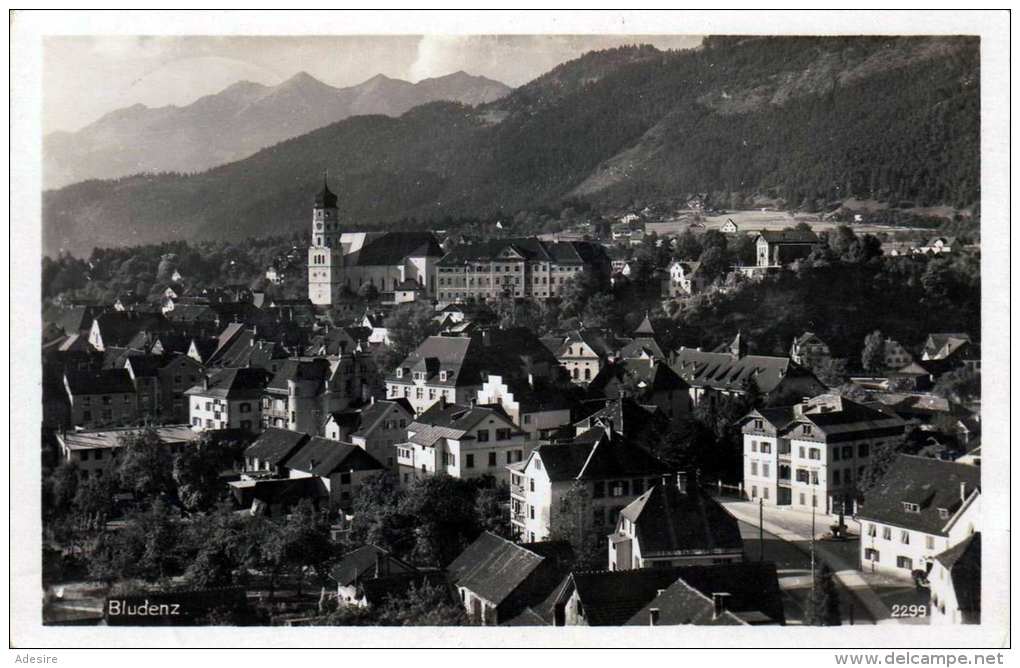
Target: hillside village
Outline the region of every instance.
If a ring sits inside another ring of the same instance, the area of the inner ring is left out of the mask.
[[[698,195],[685,200],[673,221],[652,220],[652,211],[622,212],[613,224],[534,236],[418,231],[362,232],[340,215],[337,195],[326,180],[310,197],[308,234],[263,252],[255,281],[195,280],[182,252],[162,253],[140,290],[117,290],[108,256],[54,261],[46,294],[43,343],[44,582],[49,623],[112,623],[101,602],[110,591],[154,597],[169,593],[198,601],[189,623],[317,625],[758,625],[875,623],[892,618],[905,623],[964,624],[980,620],[981,360],[976,300],[980,251],[976,241],[931,236],[893,248],[851,221],[750,229],[721,217]],[[857,285],[859,294],[839,293],[837,283]],[[218,607],[200,603],[220,591]]]

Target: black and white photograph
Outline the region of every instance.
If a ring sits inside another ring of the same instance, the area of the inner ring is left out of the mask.
[[[830,648],[836,663],[940,663],[937,647],[969,648],[956,663],[1001,664],[1009,644],[1009,11],[621,12],[52,12],[29,10],[11,12],[11,400],[11,654],[33,648],[134,647],[686,647]],[[902,661],[885,647],[922,653]]]

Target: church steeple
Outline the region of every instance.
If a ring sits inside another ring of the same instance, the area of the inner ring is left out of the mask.
[[[314,205],[316,209],[333,209],[337,208],[338,198],[328,187],[328,170],[323,173],[323,183],[322,188],[315,197]]]

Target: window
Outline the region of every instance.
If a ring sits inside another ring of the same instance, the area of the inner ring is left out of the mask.
[[[751,490],[751,497],[752,499],[757,498],[757,487],[752,485]]]
[[[768,463],[762,463],[762,476],[765,477],[770,477],[770,464]]]
[[[763,487],[762,490],[763,497],[765,500],[769,500],[770,496],[770,491],[768,487]]]
[[[771,443],[765,442],[760,442],[760,453],[771,454]]]
[[[949,510],[946,508],[939,508],[938,510],[939,518],[942,519],[948,519],[949,517]]]
[[[758,472],[758,467],[757,462],[751,462],[751,475],[757,476]]]
[[[869,524],[867,528],[867,535],[870,537],[875,537],[877,533],[877,529],[875,524]]]
[[[832,452],[832,460],[835,461],[839,461],[840,459],[840,452],[839,448],[834,448]]]
[[[897,556],[897,567],[909,570],[912,570],[912,560],[910,557],[902,556]]]
[[[89,451],[87,450],[82,450],[80,454],[80,460],[83,461],[88,461],[89,459]]]
[[[797,482],[804,483],[809,483],[809,471],[802,469],[797,469],[795,473],[795,478]]]
[[[849,460],[853,458],[853,446],[844,446],[842,450],[843,460]]]
[[[755,419],[753,428],[757,430],[762,430],[763,428],[763,420],[761,419]]]
[[[610,496],[615,497],[623,496],[629,494],[629,481],[612,481],[610,491]]]
[[[820,449],[816,448],[809,448],[809,459],[816,460],[820,460]]]
[[[476,432],[477,442],[489,442],[489,430],[479,430]]]
[[[805,494],[800,492],[799,497],[799,505],[805,505],[806,501],[805,500]]]
[[[799,452],[798,454],[800,458],[805,458],[805,448],[802,446],[799,447]]]
[[[593,490],[593,498],[605,498],[605,483],[601,481],[594,483]]]
[[[862,443],[858,445],[858,457],[865,457],[869,456],[870,452],[870,447],[868,443]]]
[[[527,414],[523,416],[523,423],[526,424],[530,424],[531,422],[531,417],[533,417],[529,414]]]
[[[813,431],[813,429],[812,425],[806,424],[804,425],[803,426],[803,430],[802,430],[804,435],[812,435]]]
[[[900,539],[902,544],[910,544],[910,532],[905,530],[904,529],[901,533]]]
[[[512,430],[508,428],[497,428],[496,431],[496,440],[510,440]]]
[[[241,429],[246,430],[251,430],[252,426],[252,422],[249,420],[241,420],[240,425]]]
[[[891,534],[892,536],[891,528],[889,527],[883,527],[882,536],[883,540],[891,540]]]
[[[832,481],[833,485],[839,485],[841,484],[840,479],[840,471],[838,470],[834,470],[832,474]]]
[[[926,536],[925,539],[926,549],[933,550],[935,546],[934,541],[934,536]]]
[[[757,452],[757,442],[752,440],[751,443],[751,452]]]
[[[533,505],[529,505],[529,515],[530,519],[535,519],[535,508]]]
[[[340,479],[340,483],[343,485],[349,485],[351,482],[351,474],[348,472],[341,474]]]
[[[533,478],[529,479],[529,488],[531,492],[535,492],[535,481]]]
[[[814,485],[818,485],[819,483],[818,471],[811,471],[811,484]]]
[[[866,561],[880,562],[880,555],[879,551],[872,548],[866,548],[864,552],[864,557]]]
[[[491,451],[488,455],[488,466],[492,467],[497,465],[497,453]]]
[[[920,509],[919,505],[915,503],[909,502],[902,502],[903,510],[906,512],[915,513],[919,513]]]
[[[465,464],[466,468],[474,468],[474,454],[467,454],[466,457]]]

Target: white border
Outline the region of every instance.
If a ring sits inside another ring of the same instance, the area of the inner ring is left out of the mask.
[[[1006,240],[1009,232],[1009,97],[1009,16],[1000,12],[843,11],[745,12],[608,11],[604,12],[340,12],[80,12],[16,13],[11,19],[11,207],[11,357],[18,361],[11,370],[11,385],[18,388],[18,403],[11,405],[12,581],[11,638],[16,645],[43,647],[163,646],[326,647],[586,647],[812,647],[997,647],[1008,643],[1009,521],[1009,415],[1005,399],[1009,392],[1009,264]],[[941,628],[902,626],[725,630],[703,627],[603,629],[502,629],[282,628],[150,629],[46,627],[40,626],[39,492],[39,370],[40,162],[41,36],[64,34],[211,34],[224,34],[527,34],[623,33],[628,34],[977,34],[982,38],[982,184],[983,244],[984,494],[984,623],[979,627]],[[103,653],[102,661],[133,662],[132,653]],[[101,657],[67,652],[89,664]],[[747,658],[760,663],[762,655]]]

